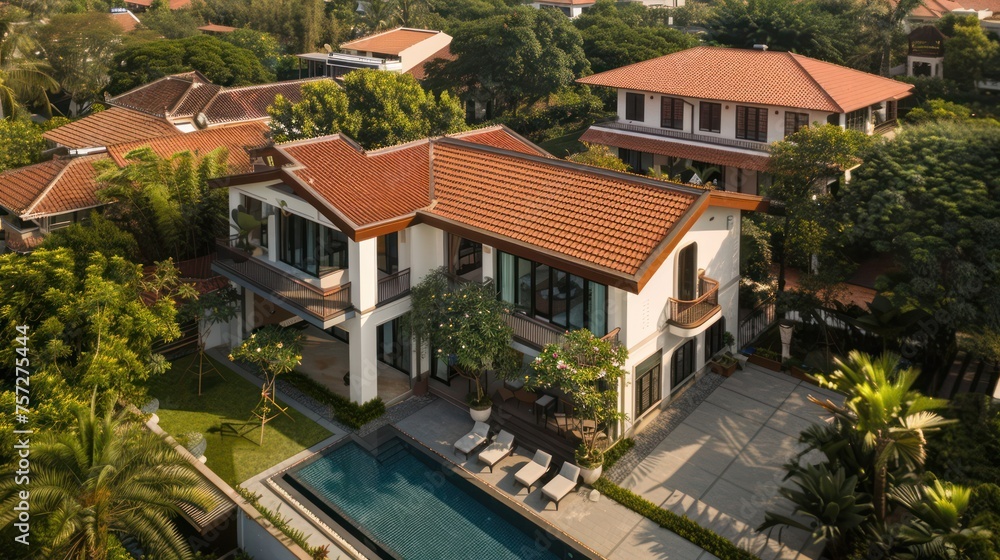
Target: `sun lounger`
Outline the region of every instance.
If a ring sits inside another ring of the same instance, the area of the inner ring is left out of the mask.
[[[492,443],[488,446],[480,453],[478,458],[479,462],[485,463],[489,468],[492,473],[492,469],[498,462],[512,454],[514,450],[514,436],[506,431],[501,430]]]
[[[537,450],[531,462],[524,465],[515,475],[515,481],[524,486],[531,492],[532,486],[536,484],[548,470],[551,464],[552,456],[542,450]]]
[[[477,421],[471,431],[455,442],[454,447],[455,450],[464,454],[467,460],[470,453],[487,441],[489,429],[489,425],[485,423]]]
[[[565,462],[559,474],[545,485],[542,489],[543,496],[554,502],[558,511],[560,501],[577,487],[577,480],[580,474],[580,468],[572,463]]]

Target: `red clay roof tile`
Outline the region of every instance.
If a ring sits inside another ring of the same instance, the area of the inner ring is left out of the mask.
[[[404,50],[440,33],[440,31],[403,28],[396,28],[357,39],[341,44],[339,48],[354,50],[361,52],[369,52],[392,55],[398,55]]]
[[[786,52],[710,47],[696,47],[579,79],[580,83],[696,98],[836,112],[848,112],[889,99],[896,99],[910,95],[912,85]]]
[[[657,139],[606,130],[591,126],[580,138],[581,142],[586,142],[693,160],[708,163],[766,172],[768,168],[769,156],[749,154],[742,152],[696,145],[667,139]]]
[[[0,176],[0,206],[25,219],[30,219],[94,207],[99,205],[95,195],[97,173],[93,166],[94,162],[107,157],[103,154],[71,158],[59,158],[29,166],[4,172]]]
[[[231,173],[235,174],[252,172],[252,165],[245,147],[260,147],[266,143],[269,127],[263,122],[251,122],[238,125],[219,127],[183,134],[176,134],[172,136],[115,145],[108,148],[108,154],[117,165],[122,167],[127,164],[125,154],[140,147],[148,146],[158,155],[165,158],[182,151],[190,151],[197,155],[210,152],[220,147],[226,148],[228,153],[227,163]]]
[[[43,137],[53,142],[72,149],[97,148],[123,142],[153,138],[178,133],[177,129],[164,119],[117,107],[113,107],[43,133]]]

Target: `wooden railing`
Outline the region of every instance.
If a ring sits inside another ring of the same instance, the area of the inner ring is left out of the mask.
[[[686,328],[693,328],[698,326],[719,309],[718,300],[718,281],[702,275],[699,279],[699,297],[693,300],[680,300],[673,298],[669,298],[670,312],[670,322],[678,326]]]
[[[874,126],[873,134],[883,135],[897,128],[898,124],[896,118],[888,121],[883,122]]]
[[[652,135],[686,140],[709,144],[729,146],[763,152],[769,152],[769,145],[765,142],[758,142],[747,140],[718,137],[662,128],[657,128],[615,121],[597,122],[594,127],[622,130]]]
[[[530,346],[540,349],[549,343],[559,343],[563,339],[564,330],[552,324],[532,318],[520,312],[513,312],[506,315],[506,322],[514,331],[514,338]]]
[[[351,310],[350,283],[340,285],[325,289],[309,284],[274,266],[261,259],[253,257],[237,247],[235,238],[217,240],[218,257],[213,265],[219,272],[236,280],[241,280],[255,288],[285,301],[296,309],[321,320],[326,321]]]
[[[411,288],[410,281],[410,269],[406,269],[392,274],[378,280],[378,284],[377,305],[382,305],[403,297],[409,293]]]

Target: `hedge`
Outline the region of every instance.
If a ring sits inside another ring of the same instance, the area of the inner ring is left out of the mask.
[[[331,406],[336,419],[342,423],[355,430],[370,422],[379,418],[385,413],[386,409],[384,402],[378,397],[359,405],[340,395],[333,392],[328,388],[299,372],[294,371],[280,377],[307,395],[319,402]]]
[[[605,452],[603,465],[604,471],[608,471],[621,457],[635,446],[635,441],[630,438],[624,438],[618,442],[610,449]]]
[[[287,518],[285,518],[280,514],[265,507],[260,504],[260,495],[252,492],[240,486],[236,486],[235,490],[260,513],[262,517],[272,524],[275,528],[279,530],[316,560],[326,559],[328,555],[328,547],[313,547],[308,544],[308,538],[302,531],[290,526]]]
[[[605,478],[601,478],[592,486],[609,498],[614,500],[629,509],[649,519],[660,526],[673,532],[705,550],[722,560],[761,560],[757,556],[736,546],[731,542],[712,531],[701,526],[687,517],[662,508],[636,494],[613,483]]]

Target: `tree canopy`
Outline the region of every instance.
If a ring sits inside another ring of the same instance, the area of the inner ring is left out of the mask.
[[[53,16],[47,24],[40,26],[37,32],[39,45],[53,70],[53,77],[57,79],[63,89],[78,103],[87,103],[98,99],[109,80],[109,66],[121,43],[122,28],[108,13],[87,12],[78,14],[62,14]]]
[[[428,137],[461,131],[465,128],[463,111],[457,100],[445,91],[438,98],[423,89],[411,75],[359,69],[344,76],[343,89],[331,80],[311,82],[302,86],[303,100],[292,104],[279,95],[268,111],[272,118],[270,125],[278,142],[342,132],[354,139],[368,150]]]
[[[892,141],[877,145],[844,191],[841,208],[845,218],[846,238],[877,251],[896,255],[902,273],[882,277],[876,288],[899,303],[911,303],[934,315],[934,332],[925,333],[930,336],[953,336],[956,330],[1000,329],[1000,287],[996,271],[1000,255],[1000,127],[987,121],[925,123],[907,128]]]
[[[0,171],[37,163],[41,158],[41,153],[47,145],[42,135],[43,129],[26,119],[19,119],[9,118],[0,120]]]
[[[274,77],[252,52],[211,36],[200,35],[181,39],[164,39],[129,45],[113,58],[110,83],[107,89],[112,94],[118,94],[167,75],[195,70],[199,71],[215,84],[226,86],[248,85],[273,81]]]
[[[499,11],[488,17],[464,22],[456,27],[450,49],[456,56],[455,60],[428,64],[428,82],[434,90],[459,88],[467,90],[472,98],[493,106],[493,113],[514,112],[522,106],[529,105],[570,84],[577,78],[590,73],[590,64],[584,52],[582,35],[563,14],[553,9],[535,9],[524,6]]]

